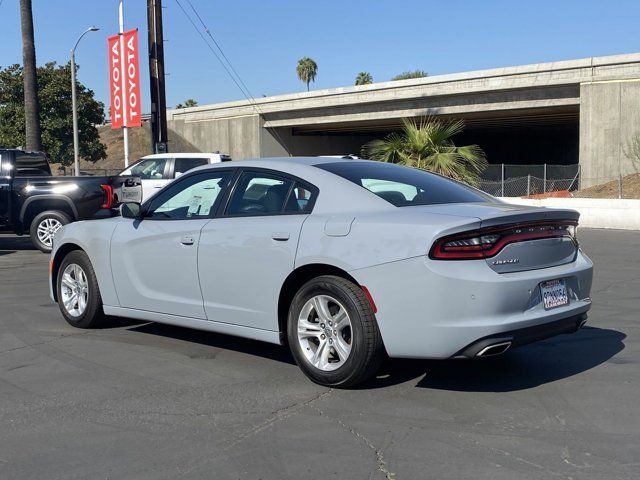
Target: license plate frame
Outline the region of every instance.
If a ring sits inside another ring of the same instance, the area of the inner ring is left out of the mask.
[[[565,279],[555,279],[542,282],[539,284],[544,310],[550,310],[569,305],[569,298]]]

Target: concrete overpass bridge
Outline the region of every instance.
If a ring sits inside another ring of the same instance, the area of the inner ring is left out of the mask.
[[[234,159],[287,155],[317,155],[359,153],[362,144],[398,129],[402,118],[430,116],[465,119],[467,127],[457,143],[478,143],[487,153],[490,163],[534,164],[580,164],[585,185],[591,183],[589,179],[612,178],[632,171],[632,165],[625,155],[625,149],[632,136],[640,131],[640,54],[627,54],[441,75],[423,78],[260,98],[254,101],[238,101],[169,111],[169,126],[203,151],[219,150],[230,153]]]

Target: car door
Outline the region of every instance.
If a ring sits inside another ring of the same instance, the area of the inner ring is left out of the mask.
[[[282,174],[260,169],[248,169],[241,172],[223,214],[213,219],[203,227],[200,238],[198,268],[206,313],[209,320],[274,331],[278,329],[277,306],[281,285],[293,269],[298,241],[302,225],[312,208],[317,189],[302,181]]]
[[[121,307],[202,319],[206,319],[197,271],[198,246],[202,227],[211,219],[228,185],[233,171],[229,169],[213,169],[184,176],[143,206],[144,214],[142,220],[123,218],[114,231],[111,243],[111,265],[118,298]]]
[[[121,173],[121,175],[128,175],[137,176],[141,179],[143,200],[147,200],[154,195],[169,182],[169,157],[155,157],[151,158],[143,159]]]

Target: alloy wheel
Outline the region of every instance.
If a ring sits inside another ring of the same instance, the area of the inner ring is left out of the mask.
[[[350,317],[345,307],[333,297],[326,295],[316,295],[308,300],[301,309],[298,319],[297,330],[298,342],[307,361],[315,367],[323,371],[331,371],[340,368],[348,360],[352,347],[352,329]]]
[[[37,234],[38,238],[42,244],[51,249],[53,241],[53,238],[56,232],[63,226],[61,222],[54,218],[44,218],[38,225],[37,230]]]
[[[64,308],[69,315],[73,317],[79,317],[84,313],[87,307],[89,296],[89,290],[87,277],[85,272],[79,265],[72,263],[67,266],[64,271],[61,278],[61,294]]]

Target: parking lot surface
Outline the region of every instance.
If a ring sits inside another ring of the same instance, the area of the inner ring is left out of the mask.
[[[332,390],[314,385],[298,370],[285,348],[232,337],[155,324],[116,320],[111,328],[90,331],[71,328],[47,296],[47,256],[31,248],[28,239],[0,234],[0,479],[169,479],[186,478],[229,479],[534,479],[549,478],[594,479],[640,479],[640,233],[581,229],[579,235],[583,248],[596,264],[589,327],[513,351],[499,358],[481,361],[388,361],[376,379],[356,390]]]

